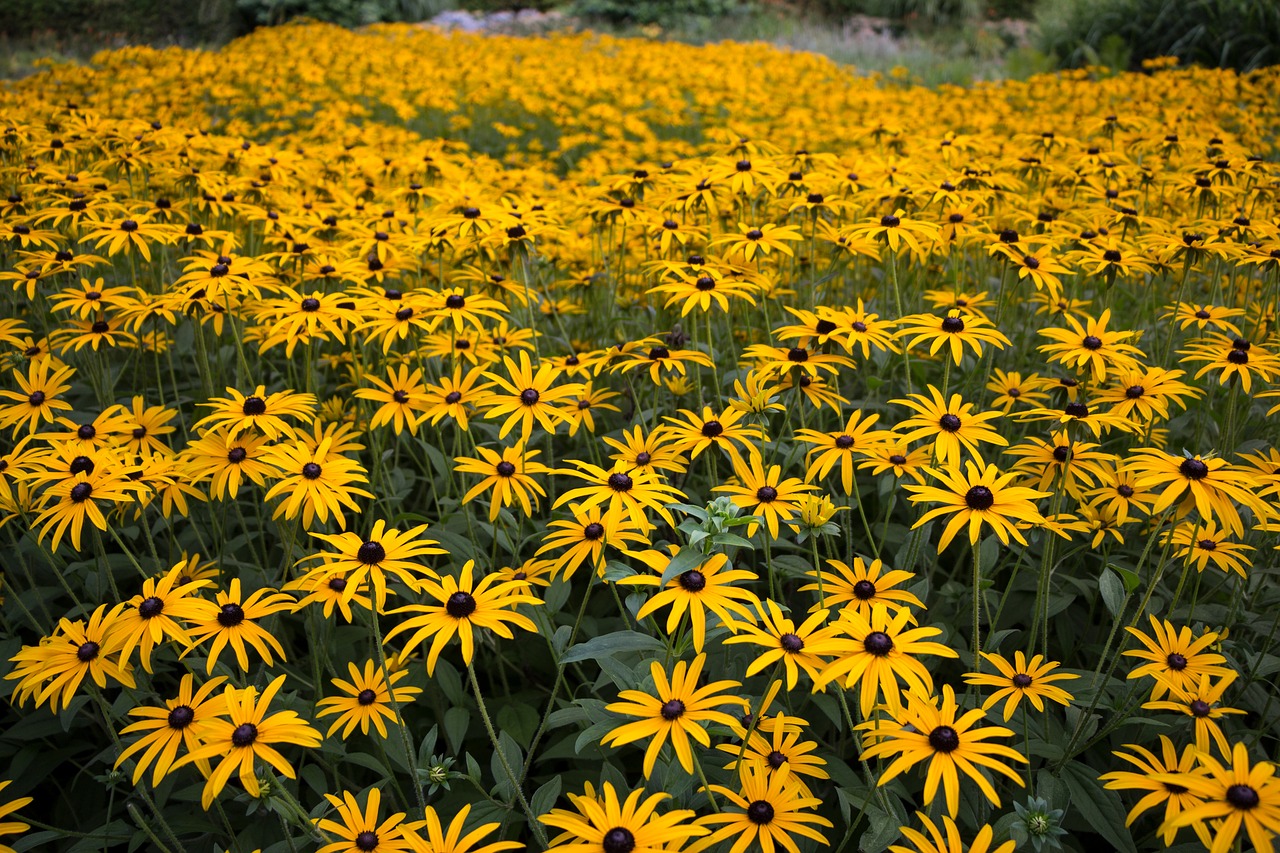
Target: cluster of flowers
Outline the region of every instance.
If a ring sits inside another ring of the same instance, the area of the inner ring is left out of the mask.
[[[831,73],[796,97],[828,114],[862,91],[901,121],[828,127],[754,105],[693,142],[660,138],[658,107],[596,134],[554,82],[521,94],[528,115],[553,117],[562,134],[553,158],[520,128],[494,127],[520,144],[499,160],[395,126],[452,110],[456,132],[495,95],[379,81],[357,95],[332,75],[457,46],[489,58],[515,43],[541,67],[570,55],[620,93],[619,67],[649,65],[691,48],[569,38],[491,42],[383,27],[351,37],[317,27],[264,32],[217,54],[116,52],[97,69],[57,68],[0,96],[0,283],[5,283],[0,519],[20,559],[5,573],[7,629],[28,641],[10,658],[15,712],[93,702],[138,790],[198,773],[202,808],[220,810],[232,778],[322,843],[321,850],[502,851],[507,826],[428,805],[414,721],[448,723],[422,702],[460,659],[509,801],[537,844],[594,853],[827,846],[837,807],[851,835],[869,807],[887,816],[918,852],[1012,850],[988,808],[1106,740],[1135,711],[1119,701],[1099,733],[1097,711],[1124,656],[1143,660],[1127,677],[1156,680],[1143,710],[1180,719],[1187,738],[1115,753],[1138,771],[1091,771],[1112,789],[1145,791],[1128,820],[1164,804],[1163,843],[1187,828],[1216,853],[1245,835],[1261,851],[1280,833],[1280,783],[1258,746],[1276,690],[1260,673],[1277,627],[1232,625],[1241,607],[1264,613],[1265,580],[1252,561],[1280,532],[1279,394],[1280,168],[1256,155],[1280,122],[1266,95],[1278,75],[1174,70],[1095,81],[1069,75],[973,90],[985,110],[929,112],[941,94],[879,87],[809,58],[762,54],[782,77]],[[249,62],[278,50],[298,83],[290,110],[259,82],[255,103],[280,115],[209,118],[148,91],[130,106],[107,81],[125,65],[174,80],[167,54],[194,65]],[[552,716],[583,725],[576,749],[646,743],[635,774],[667,793],[625,792],[609,777],[538,811],[524,794]],[[492,653],[504,684],[517,630],[544,636],[551,658],[545,713],[514,762],[487,709],[477,662]],[[374,738],[400,810],[383,817],[383,792],[330,788],[317,816],[270,773],[296,778],[286,746],[320,762],[326,739],[356,737]],[[637,665],[586,677],[566,653],[612,635],[585,636],[587,623],[619,628]],[[1015,132],[1027,100],[1078,102],[1125,104]],[[1068,613],[1107,637],[1087,651],[1054,628],[1068,585],[1095,603]],[[1229,720],[1246,685],[1264,696],[1254,732]],[[1061,817],[1031,800],[1024,830],[1046,844]],[[680,98],[706,99],[712,76],[681,63]],[[951,595],[955,626],[925,626],[926,598]],[[368,651],[330,648],[336,625],[364,628]],[[333,47],[314,74],[289,39]],[[903,799],[927,808],[940,798],[946,814],[905,820]],[[1006,723],[1021,710],[1024,735],[982,721],[999,704]],[[164,844],[183,846],[148,793]],[[407,797],[382,741],[411,769]],[[1247,632],[1259,645],[1249,662],[1228,636]],[[120,719],[103,692],[118,687],[132,704]],[[854,774],[824,733],[857,751]],[[74,92],[74,103],[46,104],[45,91]],[[297,711],[308,696],[324,736]],[[617,613],[590,613],[608,591]],[[51,587],[66,616],[35,595]],[[671,794],[696,808],[658,809]],[[1018,574],[1040,563],[1030,590]],[[1205,610],[1221,590],[1231,607]],[[1201,595],[1206,568],[1222,575]]]

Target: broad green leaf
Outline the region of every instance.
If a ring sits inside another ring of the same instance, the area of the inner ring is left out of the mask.
[[[592,638],[569,649],[562,659],[563,664],[610,656],[625,652],[648,652],[665,651],[666,647],[662,642],[651,636],[634,631],[618,631]]]

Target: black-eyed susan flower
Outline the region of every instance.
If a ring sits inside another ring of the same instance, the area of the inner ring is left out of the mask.
[[[535,370],[527,352],[521,351],[518,355],[518,361],[508,356],[503,357],[506,374],[487,372],[483,375],[490,381],[492,389],[479,399],[478,404],[488,419],[506,418],[499,431],[499,438],[505,438],[516,426],[520,426],[520,440],[527,443],[536,422],[546,433],[555,433],[558,424],[569,420],[560,405],[568,400],[575,399],[582,389],[580,383],[566,383],[556,386],[557,372],[550,363],[540,364]]]
[[[972,853],[1012,853],[1017,845],[1017,840],[1010,840],[994,846],[994,828],[989,825],[983,825],[968,845],[964,844],[959,827],[950,816],[942,815],[941,827],[923,813],[917,812],[917,816],[928,835],[909,826],[899,827],[902,834],[913,846],[891,845],[887,848],[890,853]]]
[[[941,629],[930,627],[907,628],[913,616],[904,608],[892,613],[886,604],[874,604],[866,616],[854,608],[846,608],[831,626],[834,638],[822,644],[821,654],[834,657],[820,672],[814,683],[815,690],[822,690],[832,681],[842,680],[846,689],[859,686],[860,708],[864,716],[871,716],[880,696],[892,713],[900,709],[903,690],[900,682],[905,683],[907,691],[927,696],[931,694],[933,683],[931,675],[918,656],[927,655],[955,658],[959,654],[948,646],[927,639],[941,635]]]
[[[69,411],[72,405],[61,398],[72,386],[68,380],[76,373],[75,368],[47,359],[33,360],[25,373],[19,369],[12,370],[12,375],[22,391],[0,390],[0,398],[10,401],[0,409],[0,427],[12,426],[15,435],[25,426],[28,432],[34,433],[42,422],[54,423],[58,411]]]
[[[496,520],[501,509],[518,502],[526,517],[532,516],[534,506],[545,491],[533,476],[551,473],[551,469],[532,459],[541,454],[541,450],[526,450],[523,440],[512,447],[503,447],[500,453],[485,447],[475,447],[480,458],[456,457],[455,471],[480,475],[483,479],[464,494],[463,503],[468,503],[491,489],[489,516],[491,522]]]
[[[975,709],[961,713],[952,688],[944,684],[940,699],[917,690],[912,691],[901,708],[890,712],[894,720],[864,723],[864,759],[887,757],[893,759],[876,782],[881,787],[920,762],[927,762],[924,802],[931,804],[942,786],[947,813],[953,817],[959,813],[961,773],[970,779],[993,805],[999,806],[1001,801],[994,787],[982,769],[997,773],[1021,785],[1021,776],[1010,765],[1015,762],[1026,763],[1027,758],[1006,745],[991,742],[992,738],[1011,737],[1013,732],[1004,727],[976,725],[985,717],[985,710]]]
[[[586,507],[572,503],[568,506],[573,519],[551,520],[537,555],[560,549],[564,549],[552,562],[552,571],[567,579],[584,564],[598,573],[603,570],[602,556],[606,547],[624,549],[631,545],[644,544],[649,540],[632,526],[630,517],[623,518],[605,511],[600,506]]]
[[[284,418],[293,418],[307,424],[313,418],[317,402],[314,395],[286,390],[268,394],[263,385],[258,385],[250,394],[246,395],[231,387],[226,388],[230,397],[216,398],[200,405],[215,410],[192,426],[194,430],[225,425],[227,436],[232,437],[252,428],[270,439],[293,437],[296,429]]]
[[[1011,484],[1018,476],[1017,472],[1003,473],[993,465],[977,466],[966,460],[966,471],[962,474],[958,468],[928,469],[931,476],[945,488],[907,484],[912,503],[928,502],[942,504],[926,512],[912,528],[918,527],[937,517],[951,515],[941,535],[938,548],[940,554],[966,525],[970,544],[976,546],[981,535],[983,526],[988,526],[1006,546],[1011,538],[1026,546],[1026,541],[1019,528],[1020,524],[1031,526],[1045,521],[1034,502],[1050,494]]]
[[[754,623],[755,617],[751,608],[759,605],[759,600],[751,590],[738,584],[758,579],[753,572],[733,568],[724,553],[716,553],[672,578],[661,591],[652,596],[638,611],[636,618],[643,619],[663,608],[669,607],[665,628],[669,636],[673,636],[687,615],[691,621],[694,649],[701,653],[705,644],[708,612],[713,613],[731,632],[737,630],[739,622]],[[667,566],[680,550],[673,547],[674,552],[669,558],[663,551],[651,550],[636,555],[660,576],[638,575],[624,579],[621,583],[650,586],[658,586]]]
[[[623,463],[617,463],[610,469],[574,459],[566,460],[577,469],[560,469],[555,473],[576,477],[588,484],[570,489],[557,498],[555,506],[577,501],[585,508],[604,505],[606,515],[615,519],[626,517],[636,530],[646,531],[652,526],[645,513],[652,511],[670,524],[674,523],[668,507],[684,498],[678,489],[650,477],[634,476]]]
[[[630,474],[657,477],[663,476],[663,472],[682,473],[688,469],[681,459],[681,453],[674,447],[667,427],[658,426],[646,433],[640,424],[630,430],[622,429],[619,440],[608,436],[603,437],[604,443],[615,450],[608,458],[625,467]]]
[[[1194,690],[1185,690],[1169,684],[1171,694],[1167,699],[1147,702],[1142,707],[1147,710],[1177,713],[1190,718],[1194,724],[1194,740],[1197,751],[1209,754],[1215,744],[1221,755],[1229,755],[1232,749],[1218,722],[1227,714],[1246,714],[1244,710],[1221,706],[1222,695],[1236,680],[1237,674],[1233,672],[1214,681],[1207,675],[1202,675]]]
[[[1231,748],[1229,767],[1207,753],[1199,752],[1197,757],[1205,773],[1181,772],[1159,775],[1156,780],[1183,787],[1203,801],[1197,805],[1188,805],[1177,816],[1168,818],[1161,828],[1173,829],[1210,823],[1213,842],[1209,853],[1227,853],[1243,831],[1259,853],[1273,848],[1273,840],[1280,831],[1280,779],[1276,779],[1276,766],[1268,761],[1251,762],[1246,744],[1237,743]]]
[[[129,716],[139,719],[120,730],[121,737],[136,734],[143,735],[125,748],[113,765],[118,769],[127,759],[136,758],[132,781],[136,787],[148,769],[152,768],[152,786],[157,786],[171,771],[181,748],[189,753],[200,748],[207,720],[226,714],[226,708],[220,694],[211,701],[211,694],[227,680],[223,675],[210,678],[197,688],[192,673],[187,673],[181,679],[177,696],[164,701],[164,707],[140,706],[129,710]],[[202,772],[208,772],[210,768],[206,760],[200,763]]]
[[[491,841],[484,844],[484,838],[499,830],[502,825],[496,821],[481,824],[466,833],[465,828],[471,809],[469,802],[456,811],[446,827],[436,809],[428,805],[425,814],[425,820],[419,828],[423,848],[431,853],[501,853],[501,851],[522,849],[524,845],[515,841]]]
[[[325,793],[325,798],[337,813],[338,821],[330,817],[312,819],[318,829],[325,833],[325,839],[339,838],[320,847],[317,853],[407,853],[429,849],[417,831],[425,826],[425,821],[406,821],[404,812],[393,813],[385,818],[381,818],[381,789],[375,786],[368,789],[363,810],[358,799],[352,792],[344,791],[341,797]]]
[[[1042,655],[1036,655],[1028,660],[1023,651],[1016,651],[1012,662],[1001,655],[983,652],[981,656],[996,667],[997,673],[965,673],[965,683],[998,688],[985,699],[982,707],[985,712],[1004,699],[1003,718],[1007,722],[1011,719],[1019,704],[1024,698],[1040,712],[1045,712],[1045,699],[1067,706],[1073,698],[1064,688],[1056,686],[1054,682],[1077,679],[1078,675],[1062,672],[1053,672],[1061,664],[1053,661],[1046,661]]]
[[[49,699],[52,711],[67,707],[87,674],[99,688],[105,688],[110,679],[130,687],[135,686],[132,668],[118,657],[122,638],[113,632],[114,625],[125,605],[119,603],[113,607],[102,605],[95,609],[87,621],[62,618],[53,634],[36,646],[24,646],[10,659],[16,667],[4,676],[6,680],[18,680],[13,695],[19,708],[33,696],[37,707]]]
[[[391,671],[388,678],[376,661],[367,660],[362,669],[353,662],[347,664],[351,681],[334,678],[330,681],[343,695],[321,699],[317,703],[316,719],[328,716],[339,715],[326,733],[327,738],[342,728],[341,736],[345,741],[358,726],[363,734],[368,734],[371,723],[383,739],[388,736],[383,717],[393,724],[398,724],[392,696],[394,690],[394,705],[409,704],[422,688],[407,685],[395,688],[395,683],[409,676],[408,670]]]
[[[924,609],[924,604],[917,596],[900,587],[916,578],[914,573],[886,568],[881,560],[874,560],[868,564],[862,557],[855,557],[852,565],[836,560],[825,560],[829,570],[818,567],[805,573],[807,577],[815,578],[815,582],[800,587],[801,592],[817,592],[819,600],[810,608],[810,612],[825,608],[851,608],[865,617],[870,615],[872,607],[884,604],[892,614],[904,611],[910,614],[912,608]],[[914,624],[914,616],[908,620]]]
[[[206,780],[202,793],[202,806],[207,811],[225,787],[231,776],[237,772],[242,785],[251,796],[258,797],[261,791],[254,764],[259,758],[287,778],[296,778],[294,768],[277,749],[278,745],[291,744],[307,747],[318,747],[322,740],[320,733],[294,711],[279,711],[268,715],[269,706],[283,686],[287,676],[279,675],[260,694],[255,687],[247,687],[239,690],[229,685],[224,688],[225,720],[221,714],[206,719],[202,747],[191,751],[172,766],[176,768],[187,764],[218,759],[218,763]]]
[[[1207,775],[1205,769],[1199,764],[1197,748],[1190,743],[1179,752],[1170,738],[1159,734],[1160,756],[1139,744],[1126,744],[1125,748],[1131,752],[1113,751],[1113,755],[1137,768],[1137,772],[1126,770],[1108,772],[1099,777],[1107,789],[1145,792],[1127,815],[1126,826],[1131,826],[1143,813],[1164,803],[1164,819],[1159,833],[1165,846],[1172,846],[1179,830],[1169,823],[1184,811],[1203,804],[1203,799],[1183,785],[1163,780],[1168,774]],[[1213,843],[1208,824],[1202,822],[1190,824],[1205,847],[1211,847]]]
[[[687,809],[674,809],[660,814],[656,808],[671,795],[660,792],[645,796],[643,790],[634,790],[622,801],[611,783],[604,782],[598,795],[591,784],[587,783],[584,794],[567,794],[573,809],[553,808],[550,812],[539,817],[539,821],[562,832],[551,839],[552,849],[568,853],[620,853],[678,850],[690,839],[706,834],[710,831],[694,822],[695,812]]]
[[[354,497],[374,498],[373,494],[359,487],[368,483],[363,466],[333,449],[333,438],[325,437],[314,450],[304,439],[271,446],[263,455],[263,459],[277,469],[279,481],[266,492],[265,500],[283,497],[272,517],[291,519],[301,516],[303,528],[310,528],[314,520],[324,523],[332,517],[339,527],[345,529],[346,519],[344,508],[359,513],[361,509]]]
[[[783,478],[781,465],[771,465],[766,469],[759,452],[752,448],[746,462],[735,462],[735,472],[739,483],[712,487],[712,491],[726,493],[734,504],[763,519],[771,538],[776,540],[779,536],[780,522],[788,522],[798,513],[798,498],[818,488],[797,478]],[[747,527],[747,536],[753,536],[758,526],[753,523]]]
[[[417,585],[432,601],[428,604],[410,604],[390,612],[395,615],[412,614],[386,633],[386,641],[407,632],[411,632],[399,657],[402,661],[418,646],[428,639],[433,640],[427,658],[428,675],[432,674],[440,654],[448,641],[456,635],[461,641],[463,662],[469,666],[475,655],[475,629],[486,628],[506,639],[513,639],[512,626],[535,633],[537,628],[530,618],[515,610],[520,604],[539,605],[543,602],[531,594],[529,584],[523,581],[506,581],[494,572],[476,581],[474,575],[475,562],[468,559],[457,578],[445,574],[439,581],[425,580]]]
[[[910,315],[901,319],[894,337],[899,339],[914,336],[905,346],[912,350],[919,344],[929,342],[929,354],[935,354],[945,346],[949,349],[950,356],[956,365],[961,364],[966,346],[972,350],[975,356],[981,356],[984,344],[1000,349],[1010,346],[1011,341],[988,321],[976,314],[966,314],[958,309],[951,309],[942,318],[932,314]]]
[[[272,444],[269,438],[246,431],[233,436],[219,428],[204,433],[190,443],[181,452],[179,458],[190,481],[197,482],[208,479],[210,497],[219,500],[234,500],[245,480],[264,487],[268,478],[275,475],[277,469],[264,458],[266,451]]]
[[[418,368],[410,372],[408,366],[401,364],[398,370],[388,367],[388,378],[385,382],[371,375],[364,379],[376,387],[370,388],[358,388],[355,392],[356,398],[368,400],[379,405],[370,421],[370,429],[391,423],[397,436],[407,428],[410,433],[417,433],[417,428],[429,406],[428,392],[422,381],[422,370]]]
[[[744,413],[732,408],[727,409],[718,417],[710,407],[704,407],[701,414],[685,409],[679,410],[686,420],[667,416],[667,436],[673,443],[674,449],[681,453],[688,453],[691,459],[695,459],[704,451],[713,446],[721,448],[733,461],[741,463],[742,457],[741,448],[750,448],[752,442],[761,440],[763,436],[760,428],[743,422]]]
[[[1181,499],[1180,512],[1185,513],[1194,508],[1204,520],[1218,520],[1232,535],[1241,536],[1244,531],[1244,524],[1237,506],[1249,508],[1257,517],[1267,517],[1267,505],[1255,495],[1252,475],[1248,471],[1239,469],[1222,458],[1187,454],[1180,458],[1154,448],[1140,447],[1133,450],[1126,467],[1137,476],[1137,486],[1146,491],[1159,490],[1159,496],[1152,504],[1151,513],[1157,516]]]
[[[424,390],[425,405],[422,411],[422,420],[429,420],[434,427],[447,417],[454,421],[463,431],[467,430],[469,413],[476,407],[488,388],[488,383],[482,382],[485,371],[479,366],[464,373],[461,366],[455,365],[451,375],[442,375],[438,384],[427,384]]]
[[[824,845],[830,843],[817,827],[831,828],[831,822],[812,811],[823,801],[806,793],[805,787],[797,782],[785,764],[776,771],[758,764],[744,762],[739,768],[739,785],[737,790],[721,785],[711,785],[708,790],[727,799],[731,808],[700,818],[701,825],[717,828],[704,838],[697,840],[687,848],[688,853],[698,853],[722,841],[733,839],[733,850],[747,850],[754,842],[766,851],[780,847],[785,850],[799,849],[793,836],[803,837]]]
[[[344,594],[347,600],[367,581],[372,589],[378,612],[385,608],[389,579],[394,578],[412,590],[421,579],[439,577],[434,570],[419,563],[419,558],[446,553],[436,541],[422,537],[428,526],[423,524],[401,531],[389,527],[385,520],[377,520],[367,537],[351,532],[336,534],[310,533],[316,538],[328,544],[333,550],[302,558],[299,562],[318,560],[322,563],[311,572],[342,574],[348,584]]]
[[[1070,315],[1063,316],[1067,329],[1040,329],[1037,333],[1053,342],[1041,345],[1038,349],[1049,356],[1049,363],[1059,362],[1074,370],[1088,370],[1095,383],[1102,383],[1110,372],[1137,369],[1144,353],[1128,341],[1135,339],[1135,333],[1130,331],[1111,331],[1107,327],[1111,319],[1111,311],[1107,308],[1097,319],[1089,318],[1083,324]]]
[[[294,605],[292,598],[271,588],[262,588],[255,591],[246,599],[242,596],[241,581],[239,577],[231,579],[229,589],[216,593],[216,602],[199,599],[190,600],[196,613],[190,618],[188,629],[193,644],[184,655],[210,637],[214,640],[207,653],[207,672],[211,674],[223,649],[230,646],[241,669],[246,672],[249,668],[248,647],[252,647],[269,667],[274,663],[273,651],[281,660],[285,660],[285,652],[278,639],[258,622],[264,618],[278,612],[292,610]]]
[[[1194,565],[1200,573],[1211,563],[1224,572],[1234,572],[1242,578],[1246,577],[1245,567],[1250,564],[1249,552],[1255,550],[1250,546],[1228,540],[1227,531],[1219,529],[1215,521],[1201,522],[1184,522],[1165,535],[1164,540],[1177,546],[1174,556],[1184,561],[1185,565]]]
[[[660,662],[654,660],[649,668],[654,683],[652,694],[639,690],[624,690],[619,695],[620,701],[605,706],[609,712],[641,718],[613,729],[602,738],[601,744],[619,746],[650,738],[645,755],[643,772],[646,779],[651,777],[663,745],[670,739],[680,765],[689,773],[694,773],[694,759],[690,739],[710,749],[710,737],[702,723],[711,722],[733,727],[737,722],[730,714],[715,709],[727,706],[746,707],[747,700],[724,692],[740,687],[739,682],[727,679],[710,682],[699,689],[698,685],[706,660],[705,654],[697,654],[692,662],[677,661],[669,679]]]
[[[1161,699],[1169,690],[1195,691],[1201,678],[1206,675],[1218,678],[1232,675],[1232,670],[1224,666],[1226,659],[1223,655],[1207,650],[1217,643],[1219,636],[1218,632],[1206,631],[1197,638],[1189,626],[1176,627],[1172,623],[1149,614],[1151,636],[1134,627],[1126,627],[1126,631],[1140,642],[1144,648],[1127,650],[1123,654],[1146,662],[1134,668],[1128,675],[1129,679],[1151,676],[1155,681],[1152,692],[1152,699]]]
[[[895,431],[902,433],[904,441],[913,442],[922,439],[930,440],[933,448],[933,458],[937,464],[958,467],[962,459],[963,451],[967,450],[974,460],[983,464],[979,444],[1008,445],[1008,441],[993,429],[992,423],[1002,416],[997,412],[976,412],[974,404],[964,402],[960,394],[952,394],[946,400],[938,389],[930,385],[927,394],[911,394],[908,398],[891,400],[896,405],[900,405],[916,413],[895,426]]]
[[[725,768],[732,770],[746,763],[757,765],[757,769],[767,773],[779,771],[785,766],[794,784],[801,788],[805,796],[813,796],[805,779],[824,780],[830,777],[824,768],[827,762],[816,753],[819,747],[815,741],[803,739],[808,722],[800,718],[778,715],[775,725],[770,725],[766,732],[757,724],[754,730],[740,724],[733,729],[739,742],[718,745],[718,749],[734,758]]]
[[[185,647],[193,643],[181,623],[197,619],[201,608],[194,593],[213,584],[208,580],[180,580],[187,568],[186,562],[179,562],[160,578],[147,578],[143,583],[142,591],[130,600],[114,622],[112,630],[118,635],[121,662],[127,664],[136,648],[139,652],[142,666],[148,673],[152,673],[151,658],[153,650],[165,640],[181,643]]]
[[[814,446],[806,454],[806,481],[824,480],[839,463],[841,482],[845,495],[852,495],[856,463],[880,432],[872,429],[880,416],[874,413],[864,416],[861,410],[854,410],[843,428],[830,432],[807,429],[800,429],[795,432],[795,439]]]
[[[813,680],[817,679],[819,670],[825,665],[825,659],[820,656],[825,644],[835,633],[825,625],[829,611],[825,609],[817,610],[799,625],[785,615],[777,603],[769,599],[757,605],[759,625],[744,622],[735,625],[735,635],[724,640],[725,644],[748,643],[764,648],[747,668],[745,673],[749,678],[778,663],[783,665],[788,690],[795,689],[801,669]]]

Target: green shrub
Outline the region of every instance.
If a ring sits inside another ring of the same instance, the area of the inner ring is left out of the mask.
[[[120,35],[131,40],[185,42],[221,41],[231,37],[240,26],[235,9],[235,0],[201,0],[197,3],[178,0],[0,0],[0,34],[20,38],[47,33],[65,36],[100,35]]]
[[[665,27],[727,16],[744,11],[746,5],[738,0],[655,0],[574,0],[569,7],[570,13],[585,19],[604,22],[614,26],[640,26],[656,24]]]
[[[988,5],[980,0],[810,0],[806,5],[810,10],[832,18],[841,19],[856,15],[862,15],[889,19],[900,26],[930,31],[957,25],[980,17]]]
[[[267,25],[278,24],[296,17],[307,17],[344,26],[357,26],[379,22],[427,19],[453,4],[442,0],[237,0],[237,4],[243,15],[254,25]]]
[[[1280,61],[1280,5],[1274,0],[1042,0],[1038,15],[1041,50],[1057,58],[1062,65],[1074,67],[1095,64],[1136,68],[1146,60],[1161,56],[1175,56],[1185,63],[1249,70]]]

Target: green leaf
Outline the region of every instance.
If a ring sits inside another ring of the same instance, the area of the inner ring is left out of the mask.
[[[509,767],[512,773],[518,774],[523,765],[523,752],[519,745],[511,735],[504,731],[498,732],[499,750],[492,755],[490,769],[497,783],[496,788],[501,799],[511,799],[514,793],[512,783],[507,771]],[[505,757],[506,767],[502,764]]]
[[[559,796],[561,789],[561,777],[556,775],[537,789],[530,798],[530,807],[534,815],[541,815],[550,811],[554,806]]]
[[[888,845],[897,839],[900,835],[899,823],[896,817],[888,814],[876,807],[869,807],[866,812],[869,824],[869,828],[862,836],[859,843],[859,849],[865,853],[879,853],[887,849]]]
[[[677,576],[697,567],[705,558],[701,552],[692,548],[684,548],[677,555],[673,557],[664,571],[660,581],[660,587],[664,587]]]
[[[1061,777],[1068,787],[1071,804],[1093,831],[1101,835],[1114,847],[1127,853],[1136,853],[1136,847],[1129,830],[1125,825],[1125,811],[1118,793],[1104,788],[1096,777],[1096,771],[1076,761],[1072,761],[1065,767]]]
[[[464,707],[454,706],[445,711],[443,722],[444,732],[452,752],[457,753],[461,750],[471,719],[471,713]]]
[[[665,645],[654,637],[634,631],[618,631],[591,638],[583,643],[576,644],[568,650],[560,662],[567,663],[612,656],[623,652],[648,652],[665,651]]]
[[[1099,578],[1099,589],[1105,605],[1112,617],[1118,617],[1125,607],[1127,596],[1123,582],[1111,569],[1104,569]]]

